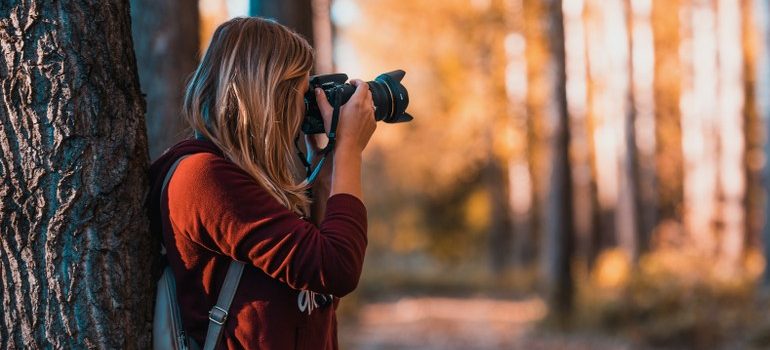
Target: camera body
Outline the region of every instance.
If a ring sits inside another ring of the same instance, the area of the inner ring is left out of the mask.
[[[400,83],[406,73],[402,70],[397,70],[379,75],[375,80],[367,82],[372,95],[373,102],[375,106],[375,120],[390,123],[409,122],[414,118],[405,112],[409,102],[408,92],[404,86]],[[313,76],[310,80],[310,87],[304,98],[306,110],[301,129],[306,134],[316,134],[325,132],[322,115],[315,99],[314,89],[319,87],[323,90],[328,101],[334,106],[335,101],[338,97],[340,106],[349,100],[355,91],[356,87],[347,83],[348,77],[345,73],[330,74]]]

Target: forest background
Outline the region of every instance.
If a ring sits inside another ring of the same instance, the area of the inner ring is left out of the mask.
[[[448,0],[444,1],[308,0],[277,1],[241,0],[131,0],[110,2],[103,10],[84,0],[57,7],[38,0],[0,4],[2,51],[2,158],[0,274],[3,296],[0,306],[0,347],[144,347],[148,329],[134,319],[147,320],[152,285],[129,280],[152,270],[140,262],[153,260],[152,239],[129,244],[126,232],[148,232],[140,210],[142,171],[169,146],[190,135],[179,117],[182,89],[217,25],[234,16],[255,15],[273,18],[303,34],[316,47],[315,73],[343,72],[367,80],[392,69],[405,69],[412,123],[380,126],[365,154],[365,198],[369,214],[369,244],[361,285],[340,307],[341,341],[349,349],[635,348],[770,348],[770,270],[765,267],[770,248],[768,138],[770,127],[770,0]],[[104,83],[103,76],[122,77],[124,84]],[[98,158],[99,147],[116,158]],[[107,106],[105,96],[124,96]],[[126,252],[143,252],[123,261]],[[82,26],[93,38],[78,35]]]

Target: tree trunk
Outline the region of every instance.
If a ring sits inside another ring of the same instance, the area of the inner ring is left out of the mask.
[[[636,113],[633,107],[632,71],[631,66],[632,60],[630,38],[627,34],[611,36],[607,40],[611,52],[610,56],[614,62],[613,66],[616,71],[611,80],[612,89],[616,95],[617,120],[618,154],[619,177],[618,202],[616,224],[616,230],[620,246],[626,253],[631,261],[635,262],[640,254],[640,236],[638,228],[638,205],[637,201],[639,197],[637,184],[638,178],[637,167],[638,163],[637,150],[634,128],[636,119]],[[626,7],[626,2],[622,0],[615,0],[604,5],[610,8],[607,29],[622,33],[629,33],[629,12]]]
[[[148,160],[143,112],[144,102],[140,93],[132,44],[128,3],[119,1],[92,2],[82,1],[51,2],[50,1],[3,2],[0,6],[2,44],[0,123],[0,172],[3,183],[0,188],[0,288],[3,297],[0,306],[0,348],[106,348],[145,349],[150,347],[153,296],[152,263],[155,251],[143,205],[147,184],[146,176]]]
[[[553,319],[562,325],[566,323],[573,307],[574,284],[571,266],[574,234],[572,198],[572,181],[569,155],[570,129],[567,110],[564,31],[561,0],[526,0],[524,3],[528,26],[527,30],[537,32],[532,45],[527,46],[528,51],[534,46],[544,63],[528,73],[538,75],[529,93],[545,93],[540,105],[534,107],[543,109],[532,112],[531,116],[540,115],[550,124],[547,128],[546,140],[551,156],[547,170],[543,174],[547,181],[547,196],[543,205],[542,216],[544,233],[542,261],[543,281]]]
[[[331,21],[330,10],[331,0],[312,0],[313,45],[315,52],[315,59],[314,74],[326,74],[331,73],[335,70],[333,57],[334,27]]]
[[[139,76],[143,92],[146,94],[147,114],[146,118],[150,159],[155,159],[165,150],[185,136],[186,124],[180,115],[186,80],[195,69],[198,62],[199,39],[198,35],[199,25],[198,6],[190,6],[189,0],[131,0],[132,25]]]
[[[565,0],[563,9],[564,13],[567,87],[567,96],[571,129],[570,128],[573,177],[573,200],[575,211],[575,228],[576,238],[575,247],[576,255],[582,263],[584,270],[588,270],[591,265],[595,227],[595,202],[591,150],[592,146],[590,128],[588,121],[588,84],[584,13],[585,5],[583,1]]]
[[[655,59],[653,84],[655,112],[655,121],[656,159],[655,170],[658,195],[657,212],[658,225],[655,230],[656,240],[679,239],[681,235],[683,191],[683,182],[682,133],[680,105],[682,66],[679,60],[680,41],[680,4],[681,0],[652,0],[652,19],[653,42]]]
[[[634,170],[635,158],[635,144],[632,136],[633,116],[629,102],[630,86],[628,38],[625,34],[627,30],[626,12],[623,1],[616,0],[608,1],[593,0],[587,2],[589,15],[587,35],[588,41],[588,64],[592,87],[592,97],[591,112],[594,122],[594,141],[596,161],[597,186],[601,217],[601,226],[606,236],[615,235],[613,241],[630,257],[636,257],[638,245],[637,238]]]
[[[623,95],[610,88],[610,80],[619,73],[613,71],[608,58],[610,51],[605,37],[617,29],[604,28],[607,24],[604,3],[599,0],[585,1],[586,52],[587,50],[588,86],[589,96],[588,111],[591,127],[591,144],[593,148],[593,165],[597,205],[596,212],[596,235],[593,255],[598,256],[602,250],[616,246],[620,235],[617,230],[619,175],[618,153],[619,149],[615,135],[623,131],[617,129],[617,118],[626,115],[618,110],[616,102],[618,98],[625,99]]]
[[[218,26],[230,19],[229,8],[228,10],[227,2],[222,0],[198,0],[199,14],[199,43],[201,56],[207,49],[213,36],[213,34]]]
[[[683,10],[683,32],[687,33],[682,39],[681,60],[685,69],[682,79],[682,100],[681,104],[682,132],[682,142],[684,165],[684,194],[685,226],[693,247],[706,256],[713,256],[718,248],[716,227],[718,210],[718,115],[718,73],[716,22],[716,14],[713,0],[687,2]]]
[[[250,0],[250,15],[272,18],[301,34],[315,48],[315,62],[313,74],[327,74],[333,72],[334,68],[333,53],[333,43],[334,31],[330,16],[331,0]]]
[[[746,192],[745,141],[743,130],[744,122],[743,118],[745,95],[744,89],[742,35],[741,27],[742,21],[740,2],[733,0],[717,0],[717,26],[719,94],[718,125],[720,139],[719,146],[719,171],[718,175],[719,187],[721,237],[720,243],[721,271],[725,276],[733,276],[741,269],[745,240],[745,214],[744,201]]]
[[[314,45],[313,13],[312,0],[250,0],[250,15],[276,19],[280,23],[294,30],[306,38],[311,45]]]
[[[572,196],[572,182],[569,147],[570,143],[570,125],[567,111],[564,32],[561,0],[549,0],[547,4],[547,12],[549,47],[552,55],[551,62],[553,75],[552,88],[554,111],[557,122],[553,137],[555,155],[549,180],[551,192],[547,206],[550,218],[546,221],[545,230],[547,239],[545,246],[548,251],[544,256],[548,257],[549,283],[552,287],[550,298],[558,317],[564,322],[572,311],[573,305],[574,284],[571,267],[574,235]]]
[[[632,101],[634,116],[633,124],[628,126],[630,130],[629,139],[633,139],[634,148],[628,150],[636,153],[636,160],[634,166],[635,182],[637,221],[637,257],[646,251],[657,221],[657,186],[655,176],[655,151],[656,147],[655,128],[654,76],[655,62],[655,55],[651,22],[651,2],[642,0],[626,0],[626,5],[630,12],[629,34],[631,46],[631,67]]]
[[[765,197],[762,179],[764,126],[759,110],[761,98],[757,95],[760,51],[763,46],[761,41],[763,37],[761,23],[762,15],[757,15],[755,7],[758,2],[767,0],[742,0],[741,5],[743,19],[742,23],[743,43],[743,67],[744,73],[743,86],[745,93],[745,107],[743,113],[745,123],[743,129],[746,150],[744,155],[746,184],[746,193],[744,203],[746,210],[746,246],[752,248],[756,251],[761,251],[762,242],[761,236],[764,222],[763,202]]]
[[[753,85],[756,90],[756,96],[761,96],[765,98],[757,98],[756,103],[756,107],[759,117],[764,123],[764,129],[765,135],[770,135],[770,101],[765,97],[770,95],[770,0],[753,0],[753,12],[755,23],[755,27],[758,33],[756,63],[756,84]],[[764,143],[764,153],[762,158],[764,166],[762,170],[763,174],[764,188],[764,225],[762,229],[763,248],[766,261],[770,255],[770,163],[766,160],[770,152],[770,142],[766,137]],[[770,268],[765,266],[763,278],[763,283],[766,287],[770,287]]]

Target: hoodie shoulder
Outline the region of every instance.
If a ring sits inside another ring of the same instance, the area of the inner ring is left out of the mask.
[[[186,171],[210,172],[213,171],[237,171],[244,172],[241,168],[231,161],[221,156],[207,152],[198,153],[189,155],[178,165]]]
[[[190,155],[179,163],[174,175],[175,184],[184,184],[194,188],[204,186],[241,183],[245,181],[253,184],[254,182],[249,174],[231,161],[218,155],[206,152]]]

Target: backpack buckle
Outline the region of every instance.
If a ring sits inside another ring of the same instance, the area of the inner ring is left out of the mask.
[[[209,320],[219,325],[223,325],[225,322],[228,316],[228,314],[227,310],[215,305],[209,312]]]

